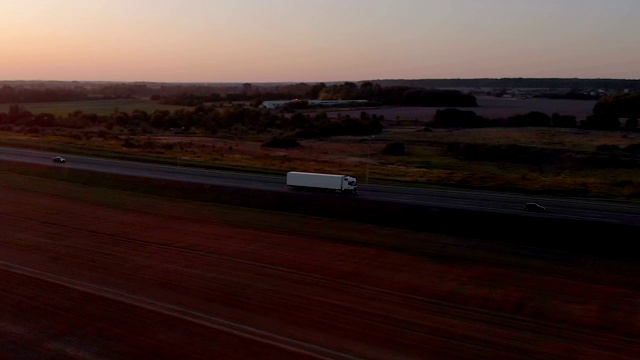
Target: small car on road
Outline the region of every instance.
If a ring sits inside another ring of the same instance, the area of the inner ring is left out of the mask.
[[[66,163],[66,159],[60,156],[56,156],[52,158],[52,161],[55,163]]]
[[[530,203],[526,203],[524,207],[524,210],[531,212],[538,212],[540,213],[545,212],[547,211],[545,207],[536,203],[532,202],[528,202]]]

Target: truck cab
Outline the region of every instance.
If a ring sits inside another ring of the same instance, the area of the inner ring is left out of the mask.
[[[344,185],[341,191],[345,191],[350,192],[354,194],[357,192],[357,182],[356,178],[349,176],[345,176],[344,180],[343,181]]]

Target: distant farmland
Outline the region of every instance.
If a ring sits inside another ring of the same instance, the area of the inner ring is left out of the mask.
[[[172,111],[177,109],[184,108],[184,106],[163,105],[151,100],[137,99],[118,99],[114,100],[98,100],[88,101],[66,102],[34,103],[23,103],[18,105],[34,114],[45,113],[51,113],[58,116],[64,116],[75,111],[79,110],[85,113],[94,113],[98,115],[108,115],[118,111],[130,113],[134,110],[142,110],[150,113],[156,110],[167,110]],[[0,104],[0,112],[7,112],[11,104]]]
[[[576,116],[577,120],[583,120],[592,113],[593,108],[597,101],[595,100],[567,100],[539,98],[518,99],[512,98],[477,97],[478,107],[459,107],[459,109],[473,111],[478,115],[491,119],[504,118],[517,114],[524,114],[533,111],[540,111],[550,116],[554,113],[565,115],[572,115]],[[438,109],[442,109],[445,107],[389,107],[387,108],[376,108],[352,110],[332,110],[327,112],[334,114],[348,115],[358,117],[362,110],[370,114],[383,115],[386,120],[417,120],[422,121],[431,120]]]
[[[478,107],[460,108],[458,109],[470,110],[481,116],[493,119],[498,118],[505,118],[515,114],[522,114],[534,111],[539,111],[550,115],[557,113],[564,115],[574,115],[579,120],[583,120],[591,114],[596,100],[560,100],[540,98],[518,99],[511,98],[477,97]],[[156,110],[166,110],[173,111],[186,106],[163,105],[154,101],[141,99],[119,99],[117,100],[104,100],[69,102],[43,103],[24,103],[19,105],[35,114],[42,113],[50,113],[60,116],[65,116],[70,113],[79,110],[86,113],[94,113],[100,115],[108,115],[118,111],[130,113],[134,110],[142,110],[150,113]],[[371,114],[382,115],[388,120],[415,120],[424,121],[432,119],[435,112],[444,107],[383,107],[381,108],[339,109],[322,109],[331,114],[348,115],[358,117],[362,111]],[[8,112],[10,104],[0,104],[0,112]]]

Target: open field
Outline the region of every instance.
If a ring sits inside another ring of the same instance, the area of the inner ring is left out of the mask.
[[[171,358],[384,359],[567,358],[590,359],[599,358],[634,359],[640,349],[640,321],[638,264],[503,245],[473,242],[466,239],[318,218],[138,195],[4,173],[0,180],[0,240],[0,286],[2,291],[0,325],[3,355],[9,358],[91,358],[148,359]],[[372,244],[388,241],[422,243],[421,253],[399,252]]]
[[[565,115],[574,115],[579,120],[584,120],[587,116],[591,114],[596,101],[590,100],[570,100],[535,98],[523,99],[511,98],[482,97],[477,97],[478,107],[459,107],[460,110],[466,110],[473,111],[478,115],[491,119],[505,118],[517,114],[524,114],[533,111],[537,111],[542,112],[550,116],[554,113]],[[387,108],[377,108],[345,111],[341,110],[330,110],[329,113],[347,115],[358,117],[361,111],[365,111],[371,114],[381,115],[388,120],[415,120],[424,121],[432,119],[435,113],[439,109],[443,109],[443,107],[391,107]]]

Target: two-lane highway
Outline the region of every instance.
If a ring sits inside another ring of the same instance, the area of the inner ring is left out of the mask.
[[[365,199],[390,202],[423,205],[433,208],[464,209],[503,213],[524,213],[523,205],[527,202],[537,202],[545,206],[550,211],[545,214],[529,214],[533,216],[544,216],[567,219],[575,219],[610,222],[623,224],[640,225],[640,205],[634,203],[593,199],[538,196],[492,191],[457,190],[373,185],[359,185],[358,197]],[[0,160],[70,168],[117,174],[196,183],[274,191],[290,191],[285,184],[285,173],[280,176],[201,169],[179,166],[173,166],[62,154],[68,161],[64,164],[52,163],[51,158],[58,154],[36,151],[5,148],[0,148]]]

